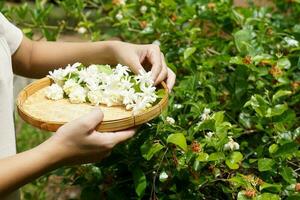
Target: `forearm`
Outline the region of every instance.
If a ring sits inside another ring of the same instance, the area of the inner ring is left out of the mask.
[[[57,167],[59,160],[58,155],[53,153],[51,149],[46,146],[48,145],[40,145],[40,146],[25,152],[12,156],[5,158],[0,160],[0,196],[4,196],[10,192],[33,180],[48,171]]]
[[[49,71],[59,67],[63,67],[76,62],[80,62],[87,65],[92,63],[105,64],[116,64],[113,52],[111,47],[113,43],[117,43],[117,41],[88,42],[77,43],[69,42],[35,42],[24,38],[23,42],[17,52],[20,56],[16,55],[13,63],[14,67],[14,72],[20,75],[35,78],[39,78],[45,76]]]

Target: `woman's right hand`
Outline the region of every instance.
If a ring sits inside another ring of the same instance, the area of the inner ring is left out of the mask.
[[[117,144],[126,140],[130,138],[135,134],[135,130],[133,129],[115,132],[100,132],[95,131],[95,127],[103,120],[103,114],[99,108],[96,108],[88,114],[66,124],[57,130],[56,134],[55,134],[40,146],[44,146],[58,161],[59,165],[84,164],[82,163],[98,162],[109,155],[113,147]]]

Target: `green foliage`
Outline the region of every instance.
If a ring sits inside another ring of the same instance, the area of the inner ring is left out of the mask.
[[[73,183],[82,187],[82,196],[99,195],[108,199],[147,199],[151,198],[168,199],[252,199],[300,199],[300,194],[294,188],[299,179],[300,154],[299,150],[300,130],[299,110],[300,98],[300,47],[288,39],[300,40],[300,6],[299,1],[290,1],[274,0],[274,7],[260,7],[236,8],[230,0],[215,1],[201,0],[129,0],[123,5],[106,0],[57,0],[55,5],[48,1],[37,0],[34,5],[27,3],[21,5],[8,7],[0,2],[0,9],[20,26],[28,37],[43,35],[48,40],[55,40],[62,34],[71,34],[79,32],[84,38],[92,40],[104,40],[116,36],[126,41],[138,43],[159,43],[169,65],[177,74],[177,83],[170,98],[170,107],[161,117],[142,127],[135,138],[117,147],[109,158],[97,165],[76,167],[63,172],[66,183]],[[168,123],[166,116],[175,118],[175,124]]]

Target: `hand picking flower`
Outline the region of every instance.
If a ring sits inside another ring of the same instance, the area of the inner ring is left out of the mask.
[[[136,113],[151,107],[158,97],[156,94],[156,88],[151,77],[151,72],[147,72],[142,69],[139,75],[134,75],[130,73],[129,67],[119,64],[114,68],[108,65],[97,65],[93,64],[87,67],[84,66],[80,63],[76,63],[72,65],[68,65],[65,69],[60,68],[49,73],[48,77],[52,79],[54,82],[48,89],[46,93],[46,98],[53,100],[58,100],[63,99],[64,96],[68,98],[71,103],[83,103],[87,102],[95,105],[104,104],[108,106],[124,105],[127,110],[132,110]]]

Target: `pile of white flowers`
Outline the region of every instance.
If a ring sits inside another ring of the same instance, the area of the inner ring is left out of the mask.
[[[151,107],[157,98],[156,92],[156,87],[154,87],[152,78],[151,77],[151,72],[147,72],[143,69],[141,69],[139,75],[131,75],[128,67],[118,64],[115,68],[111,68],[110,65],[95,65],[93,64],[87,67],[83,66],[80,62],[75,64],[66,66],[64,69],[60,68],[49,73],[48,77],[52,79],[55,82],[50,86],[49,86],[46,92],[46,97],[52,100],[59,100],[67,97],[71,103],[83,103],[88,102],[94,105],[104,104],[108,106],[123,105],[125,106],[127,110],[132,110],[136,113],[144,110],[147,108]]]

